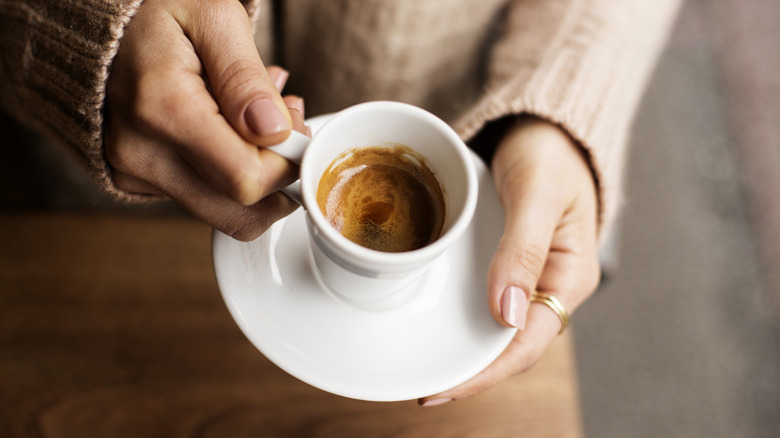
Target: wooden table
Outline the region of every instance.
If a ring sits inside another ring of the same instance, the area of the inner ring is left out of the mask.
[[[64,214],[0,215],[0,437],[373,437],[582,437],[572,341],[568,334],[558,338],[535,368],[471,399],[421,409],[415,402],[375,403],[342,398],[306,385],[274,366],[248,342],[229,315],[216,285],[210,255],[211,229],[186,216]]]

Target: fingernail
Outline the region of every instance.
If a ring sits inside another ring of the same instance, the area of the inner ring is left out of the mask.
[[[507,323],[521,330],[525,327],[527,308],[527,300],[526,295],[522,289],[514,286],[508,286],[504,291],[501,300],[501,315]]]
[[[289,108],[291,108],[295,109],[303,116],[305,110],[303,97],[301,98],[297,96],[292,96],[285,102],[287,103]]]
[[[287,120],[276,105],[269,99],[258,99],[251,103],[247,108],[245,114],[245,119],[248,126],[256,135],[262,136],[273,135],[289,129],[289,124]]]
[[[450,398],[443,398],[441,399],[435,399],[426,401],[421,404],[422,407],[429,407],[441,405],[451,401],[453,400]]]
[[[268,73],[273,83],[277,90],[281,92],[284,87],[289,76],[289,72],[285,70],[281,69],[276,69]]]

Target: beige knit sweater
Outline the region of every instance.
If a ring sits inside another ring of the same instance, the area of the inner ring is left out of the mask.
[[[256,24],[256,42],[266,64],[276,63],[292,71],[287,91],[301,95],[306,101],[308,115],[335,111],[358,102],[379,99],[399,100],[425,107],[450,122],[465,140],[472,140],[489,122],[519,113],[533,113],[563,126],[587,151],[599,189],[602,225],[608,227],[618,208],[625,147],[632,120],[644,87],[676,13],[678,0],[250,0],[243,2]],[[130,197],[114,188],[102,146],[102,113],[106,79],[124,30],[143,0],[0,0],[0,94],[5,110],[57,137],[84,158],[103,187],[121,197]]]

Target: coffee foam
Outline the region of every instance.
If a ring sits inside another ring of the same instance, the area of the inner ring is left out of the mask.
[[[406,146],[396,145],[388,147],[371,147],[354,149],[336,159],[322,177],[319,184],[317,198],[320,209],[331,224],[345,237],[365,247],[382,251],[395,252],[408,251],[425,246],[438,238],[443,226],[445,210],[442,190],[435,176],[425,163],[424,159]]]

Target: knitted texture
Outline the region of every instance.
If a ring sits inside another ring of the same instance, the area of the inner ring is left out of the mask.
[[[333,0],[300,0],[270,1],[250,0],[244,4],[257,25],[255,39],[266,63],[275,62],[292,71],[286,91],[305,97],[308,116],[335,111],[359,102],[381,99],[404,101],[427,108],[453,125],[465,141],[475,137],[489,121],[529,112],[561,125],[586,151],[598,186],[602,229],[607,229],[618,209],[626,141],[641,94],[676,13],[679,0]],[[124,28],[140,5],[142,0],[0,0],[0,48],[3,62],[0,77],[3,107],[21,118],[42,127],[85,157],[103,187],[121,197],[132,197],[114,190],[102,147],[102,113],[106,79]]]
[[[19,119],[41,130],[70,147],[89,167],[102,187],[119,198],[129,200],[139,200],[144,198],[117,190],[113,184],[103,148],[103,109],[106,85],[111,63],[116,55],[125,28],[144,0],[0,0],[0,100],[4,108]],[[256,17],[258,10],[256,3],[247,11]]]
[[[528,113],[540,116],[561,126],[584,147],[592,167],[599,191],[601,234],[606,235],[621,204],[626,146],[632,122],[643,91],[668,34],[679,6],[678,0],[627,1],[621,0],[546,0],[537,2],[515,1],[508,10],[506,30],[492,53],[486,89],[478,103],[454,124],[463,138],[469,138],[479,131],[487,121],[498,119],[508,114]]]
[[[2,50],[2,67],[0,71],[1,98],[3,106],[19,118],[43,130],[72,148],[94,171],[102,186],[112,188],[102,146],[102,112],[106,82],[111,61],[116,53],[124,28],[141,4],[141,0],[124,1],[90,0],[71,1],[31,0],[1,0],[0,5],[0,46]]]
[[[400,100],[425,107],[452,124],[464,140],[470,140],[490,121],[522,113],[532,113],[562,126],[586,150],[599,190],[601,231],[608,231],[618,209],[626,141],[639,100],[679,6],[679,0],[425,0],[362,1],[348,0],[289,0],[284,2],[282,33],[284,39],[278,60],[291,70],[289,91],[305,96],[309,115],[334,111],[362,101],[382,99]]]

